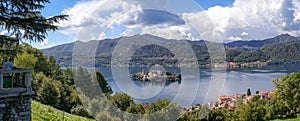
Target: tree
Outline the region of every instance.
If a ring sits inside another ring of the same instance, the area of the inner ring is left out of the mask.
[[[51,55],[48,59],[48,64],[47,64],[49,67],[49,72],[47,76],[49,76],[53,78],[53,79],[57,79],[57,78],[60,73],[60,66],[56,63],[56,59],[52,56]]]
[[[81,102],[79,97],[74,87],[73,86],[65,85],[67,84],[62,84],[60,91],[61,98],[60,99],[59,109],[62,110],[69,112],[71,112],[71,109],[76,105],[81,105]]]
[[[221,121],[228,120],[230,119],[226,119],[226,115],[230,114],[231,112],[227,109],[222,108],[220,109],[213,109],[209,114],[206,119],[209,121]]]
[[[266,108],[266,118],[270,120],[273,119],[278,119],[287,118],[289,114],[287,112],[291,111],[284,105],[282,101],[276,97],[271,97],[273,98],[269,101],[268,102]]]
[[[157,99],[156,101],[152,103],[147,107],[146,108],[146,114],[152,114],[147,117],[150,120],[175,120],[179,119],[182,110],[179,107],[176,103],[169,101],[171,100],[165,99]]]
[[[113,92],[110,86],[107,82],[107,81],[98,69],[97,71],[96,69],[95,73],[97,81],[103,93],[112,94]]]
[[[124,119],[127,120],[134,121],[138,121],[143,118],[143,115],[142,114],[145,114],[145,109],[143,105],[141,104],[132,104],[127,108],[127,112],[129,113],[125,113]],[[134,115],[136,114],[140,114],[141,115]]]
[[[50,0],[0,0],[0,30],[6,30],[8,34],[0,35],[0,49],[1,47],[0,55],[3,57],[13,57],[17,54],[18,44],[21,42],[27,41],[32,42],[43,42],[46,37],[48,31],[54,31],[59,28],[55,24],[62,20],[66,20],[68,16],[64,15],[60,15],[47,18],[41,15],[41,11],[44,7],[44,3],[50,3]]]
[[[45,78],[42,78],[40,86],[38,87],[36,91],[37,95],[37,100],[44,104],[53,106],[57,108],[59,107],[59,104],[61,100],[61,94],[60,96],[61,88],[61,83],[57,81],[53,80],[49,79],[51,78],[43,77]]]
[[[80,67],[76,70],[75,69],[74,76],[74,83],[75,81],[77,91],[80,90],[79,94],[82,95],[84,95],[91,100],[93,100],[95,97],[100,96],[96,85],[97,85],[97,81],[96,83],[94,79],[92,79],[92,75],[86,68]]]
[[[247,90],[247,96],[250,96],[251,95],[251,91],[249,87]]]
[[[278,104],[281,104],[277,106],[280,106],[284,109],[279,112],[282,114],[286,114],[282,116],[285,117],[295,117],[297,113],[297,109],[300,105],[299,101],[300,97],[300,72],[296,72],[298,73],[292,73],[289,75],[284,75],[279,79],[277,79],[273,80],[273,82],[277,88],[276,92],[272,99],[273,100]],[[277,116],[280,115],[279,113]],[[276,108],[275,106],[274,108]],[[287,109],[289,110],[286,110]]]
[[[21,39],[24,39],[35,42],[41,42],[46,38],[47,32],[48,31],[52,31],[57,30],[58,27],[53,23],[57,23],[61,20],[66,20],[67,16],[65,15],[54,16],[52,17],[46,18],[42,16],[41,11],[44,7],[45,2],[46,3],[50,3],[50,1],[48,0],[25,0],[21,1],[17,0],[3,0],[1,1],[0,2],[0,23],[1,29],[7,30],[10,36],[5,35],[1,35],[2,39],[4,39],[8,41],[15,39],[22,41]]]
[[[128,107],[132,104],[133,104],[133,101],[131,97],[125,93],[116,93],[115,95],[111,97],[111,100],[113,104],[119,108],[124,111],[126,111]]]
[[[34,48],[28,44],[26,43],[23,44],[19,45],[19,47],[17,47],[21,50],[18,53],[18,54],[27,53],[34,56],[36,59],[37,57],[37,62],[35,64],[33,70],[34,68],[34,72],[42,72],[47,76],[50,74],[46,74],[50,72],[49,69],[50,71],[48,64],[48,58],[45,56],[44,55],[42,51],[36,48]]]
[[[107,112],[102,111],[104,112],[99,112],[96,116],[96,120],[100,120],[99,121],[101,120],[106,121],[111,121],[112,120],[112,116]]]
[[[62,83],[70,86],[73,85],[74,85],[73,73],[74,73],[73,69],[69,68],[62,70],[61,76],[60,80],[62,80]]]
[[[199,116],[200,110],[194,110],[190,112],[187,112],[181,115],[179,119],[176,120],[178,121],[196,121],[200,120]]]
[[[73,108],[72,108],[70,112],[72,113],[70,114],[73,114],[85,117],[91,117],[85,107],[81,105],[77,105]]]
[[[35,55],[29,54],[26,52],[22,53],[23,54],[19,53],[21,54],[18,53],[14,61],[14,62],[17,67],[28,68],[33,69],[37,61],[37,58],[35,57],[33,56]]]
[[[101,121],[121,121],[121,119],[117,117],[113,117],[107,112],[102,111],[104,112],[99,112],[96,116],[96,120]]]
[[[255,94],[259,94],[259,93],[258,89]]]

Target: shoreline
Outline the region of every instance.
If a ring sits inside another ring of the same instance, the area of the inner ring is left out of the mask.
[[[274,63],[270,62],[270,63],[259,64],[255,64],[251,65],[251,63],[259,63],[257,62],[242,63],[234,62],[227,62],[227,65],[231,63],[235,63],[241,66],[225,66],[225,64],[223,63],[218,63],[213,66],[212,66],[209,64],[193,66],[182,65],[184,66],[163,65],[161,66],[170,67],[197,67],[203,69],[224,69],[224,68],[228,69],[251,68],[263,67],[275,65],[283,65],[296,64],[300,64],[300,62],[278,62]],[[99,66],[84,66],[85,68],[89,68],[106,67],[112,67],[116,68],[121,67],[136,67],[140,68],[147,67],[151,67],[153,66],[145,65],[119,65],[115,66],[107,65],[101,65]],[[60,68],[62,69],[73,68],[74,66],[65,66],[59,65],[61,66]],[[76,68],[80,67],[79,66],[75,66],[75,69]]]

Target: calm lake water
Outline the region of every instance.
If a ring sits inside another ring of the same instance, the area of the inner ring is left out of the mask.
[[[170,82],[166,81],[160,82],[151,82],[135,81],[130,79],[130,74],[140,72],[144,69],[147,73],[151,68],[143,67],[139,67],[121,68],[116,70],[129,70],[127,74],[120,71],[120,73],[116,73],[115,70],[113,75],[111,67],[99,67],[99,69],[103,74],[112,88],[114,92],[124,92],[133,97],[135,102],[139,102],[143,103],[146,102],[150,103],[160,98],[166,98],[174,101],[178,103],[179,105],[184,106],[196,104],[202,104],[207,102],[216,100],[216,95],[232,95],[237,93],[242,94],[246,93],[246,89],[250,88],[253,95],[257,90],[271,90],[275,88],[274,83],[273,85],[272,80],[276,78],[280,78],[284,74],[288,74],[292,72],[296,72],[300,70],[300,64],[289,64],[285,65],[270,65],[262,67],[250,68],[226,69],[199,69],[199,74],[195,74],[195,69],[185,69],[185,70],[175,67],[166,67],[162,69],[177,74],[184,73],[181,82]],[[118,77],[114,76],[117,74]]]

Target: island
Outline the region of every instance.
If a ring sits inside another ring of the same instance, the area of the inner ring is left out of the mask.
[[[148,73],[144,71],[144,68],[141,72],[135,73],[131,75],[131,79],[132,78],[136,80],[145,81],[181,81],[181,74],[173,74],[169,72],[158,70],[152,70],[149,72]]]

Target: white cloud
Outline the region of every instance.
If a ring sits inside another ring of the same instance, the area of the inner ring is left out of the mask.
[[[295,10],[296,6],[297,8],[296,2],[292,2],[292,0],[251,0],[247,1],[243,0],[235,0],[232,6],[228,7],[222,7],[218,6],[212,7],[205,11],[207,15],[211,18],[211,20],[214,24],[216,29],[222,32],[224,36],[230,37],[233,39],[232,37],[241,35],[240,33],[247,31],[249,36],[243,36],[243,39],[260,39],[275,36],[282,33],[288,33],[293,34],[298,37],[295,32],[300,30],[300,21],[298,20],[296,15],[299,15],[299,10]]]
[[[187,40],[185,39],[192,40],[199,40],[200,35],[197,36],[197,32],[189,27],[185,25],[186,26],[174,26],[161,28],[156,26],[147,26],[143,28],[141,34],[150,34],[161,37],[168,39]]]
[[[107,38],[106,34],[102,32],[99,36],[98,39],[101,40],[102,40]]]
[[[223,38],[232,40],[251,39],[259,39],[271,37],[284,33],[288,33],[296,36],[300,36],[300,0],[251,0],[247,1],[243,0],[235,0],[233,4],[227,7],[215,6],[203,11],[182,13],[178,16],[185,20],[185,24],[167,24],[163,26],[158,25],[164,23],[150,21],[152,19],[163,18],[161,17],[151,17],[151,19],[142,12],[145,8],[151,8],[161,10],[166,10],[169,4],[169,0],[97,0],[87,0],[89,1],[79,2],[71,8],[64,10],[64,13],[70,15],[70,19],[61,23],[62,28],[61,32],[68,35],[77,34],[77,39],[86,40],[115,37],[110,34],[127,36],[135,34],[139,32],[142,34],[150,34],[171,39],[187,39],[196,40],[200,39],[211,40],[217,40]],[[114,26],[116,24],[122,25],[127,28],[122,31]],[[135,29],[140,27],[140,31],[131,31]],[[173,22],[167,19],[167,23],[171,23]],[[200,32],[200,36],[196,31]],[[118,32],[119,34],[113,33]]]
[[[72,7],[64,10],[63,13],[69,15],[69,20],[64,21],[60,22],[59,26],[61,26],[62,30],[63,33],[68,34],[73,33],[77,33],[80,31],[81,27],[86,27],[88,26],[100,24],[102,21],[102,19],[98,19],[101,13],[102,15],[103,13],[103,12],[115,9],[117,9],[120,7],[122,7],[122,2],[118,2],[117,0],[91,0],[89,1],[79,2]]]
[[[294,21],[299,21],[300,19],[300,1],[298,0],[293,0],[293,3],[295,7],[294,10],[295,10],[294,17],[295,15]]]
[[[137,4],[141,5],[142,8],[148,9],[152,9],[165,10],[167,7],[169,0],[126,0],[130,3],[133,4]]]
[[[241,34],[242,36],[246,36],[250,34],[246,32],[242,32]]]
[[[55,44],[53,43],[49,43],[49,40],[47,39],[46,38],[43,42],[39,43],[39,49],[49,48],[55,46]]]
[[[140,9],[139,5],[131,4],[123,0],[122,1],[118,0],[90,0],[88,1],[80,2],[75,5],[71,8],[65,9],[62,13],[69,15],[69,20],[64,21],[59,24],[60,28],[60,32],[66,35],[75,36],[74,40],[80,40],[87,41],[89,40],[103,38],[104,33],[101,33],[112,26],[111,24],[117,21],[121,17],[125,15],[129,12],[129,13],[133,11],[140,10]]]
[[[232,41],[242,40],[242,38],[237,36],[230,36],[228,39]]]

